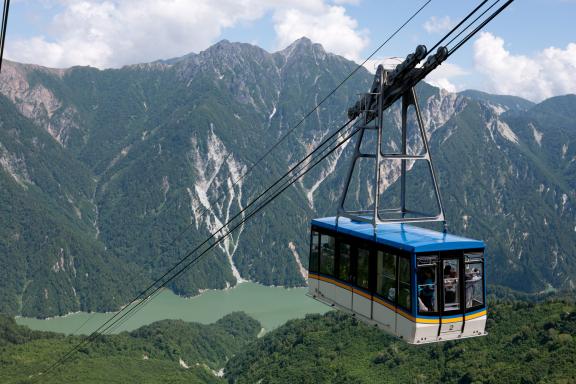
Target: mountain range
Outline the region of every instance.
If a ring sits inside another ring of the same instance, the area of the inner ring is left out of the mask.
[[[170,267],[312,149],[346,119],[346,110],[372,83],[372,75],[362,68],[294,131],[294,125],[358,65],[325,50],[304,37],[283,50],[271,53],[253,45],[221,41],[204,51],[170,60],[103,70],[87,67],[55,69],[7,61],[0,76],[0,268],[0,312],[45,317],[76,311],[103,311],[117,309],[144,286]],[[536,104],[522,98],[471,91],[452,93],[421,83],[417,89],[451,232],[487,241],[488,282],[527,292],[576,288],[576,111],[576,95],[558,96]],[[334,214],[353,145],[349,142],[225,242],[168,287],[182,295],[194,295],[204,289],[221,289],[247,279],[270,285],[305,285],[309,219]],[[387,111],[385,122],[391,133],[387,146],[398,147],[393,134],[399,130],[400,110],[396,105]],[[357,201],[370,198],[363,173],[357,174],[351,194]],[[382,170],[387,193],[394,192],[399,167],[393,165]],[[243,176],[286,133],[293,132],[260,163]],[[419,167],[412,168],[417,192],[423,190]],[[409,198],[416,203],[426,204],[427,194],[413,193]],[[418,151],[421,145],[411,137],[410,148]]]

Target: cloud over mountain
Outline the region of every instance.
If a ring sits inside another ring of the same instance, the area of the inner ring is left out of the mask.
[[[507,50],[503,39],[485,31],[474,43],[474,55],[475,67],[488,78],[490,91],[502,94],[512,94],[527,98],[534,101],[540,101],[555,95],[571,93],[576,92],[576,43],[569,43],[565,49],[553,47],[546,48],[531,57],[524,55],[516,55]]]
[[[305,35],[326,46],[329,50],[350,58],[357,58],[360,52],[367,44],[366,31],[359,31],[356,20],[347,15],[344,7],[331,4],[324,0],[298,1],[279,0],[273,1],[256,0],[224,1],[197,0],[193,1],[181,0],[117,0],[104,2],[93,0],[73,0],[62,2],[52,0],[57,10],[49,25],[50,37],[39,35],[27,38],[13,39],[7,47],[7,57],[16,61],[33,63],[53,67],[66,67],[74,65],[89,65],[101,68],[112,67],[173,57],[205,49],[219,39],[223,30],[245,23],[254,22],[272,13],[278,48],[284,48],[295,39]]]

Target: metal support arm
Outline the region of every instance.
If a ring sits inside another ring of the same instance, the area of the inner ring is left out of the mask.
[[[370,92],[363,96],[349,111],[349,116],[361,116],[363,124],[359,127],[360,131],[344,184],[342,193],[339,203],[337,217],[347,217],[356,221],[372,223],[375,231],[378,224],[385,223],[443,222],[445,231],[446,227],[445,215],[434,168],[430,154],[428,141],[414,86],[405,88],[405,84],[395,84],[394,87],[388,84],[389,73],[383,67],[379,66]],[[429,213],[421,212],[408,208],[406,202],[408,161],[425,161],[430,171],[437,208],[437,212]],[[366,158],[374,161],[374,170],[372,184],[373,195],[374,200],[371,208],[363,208],[355,210],[346,210],[345,205],[353,175],[359,158]],[[382,149],[384,122],[384,111],[389,107],[391,98],[402,99],[402,122],[401,126],[402,144],[400,153],[385,153]],[[400,207],[380,209],[381,189],[381,168],[383,161],[392,159],[400,160]],[[410,106],[414,107],[418,128],[418,132],[423,144],[423,154],[409,154],[407,145],[408,137],[408,110]],[[412,68],[418,62],[409,56],[411,62],[400,70],[396,70],[395,75],[396,80],[409,78],[415,75],[420,76],[420,69]],[[376,140],[372,143],[374,150],[366,153],[361,151],[365,130],[377,130]],[[434,66],[443,59],[434,55],[427,62],[425,66]],[[400,96],[389,95],[391,90],[395,92],[399,90],[404,90]],[[419,47],[414,55],[423,52]],[[398,217],[386,217],[393,213]]]

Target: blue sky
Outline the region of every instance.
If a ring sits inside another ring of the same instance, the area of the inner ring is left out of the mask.
[[[5,54],[8,59],[54,67],[68,67],[74,65],[89,65],[104,68],[173,57],[200,51],[222,39],[257,44],[270,52],[282,49],[303,34],[321,44],[328,50],[360,62],[425,1],[341,0],[12,0]],[[495,93],[513,94],[537,101],[559,94],[576,93],[576,0],[516,0],[511,6],[445,64],[428,81],[452,91],[473,88]],[[433,0],[419,16],[377,54],[369,67],[389,56],[404,56],[421,43],[431,46],[453,25],[480,1],[464,0]]]

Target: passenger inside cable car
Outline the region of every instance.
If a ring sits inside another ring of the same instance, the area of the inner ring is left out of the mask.
[[[436,312],[436,293],[435,270],[430,267],[423,267],[418,269],[418,284],[419,300],[420,310],[426,312]]]

